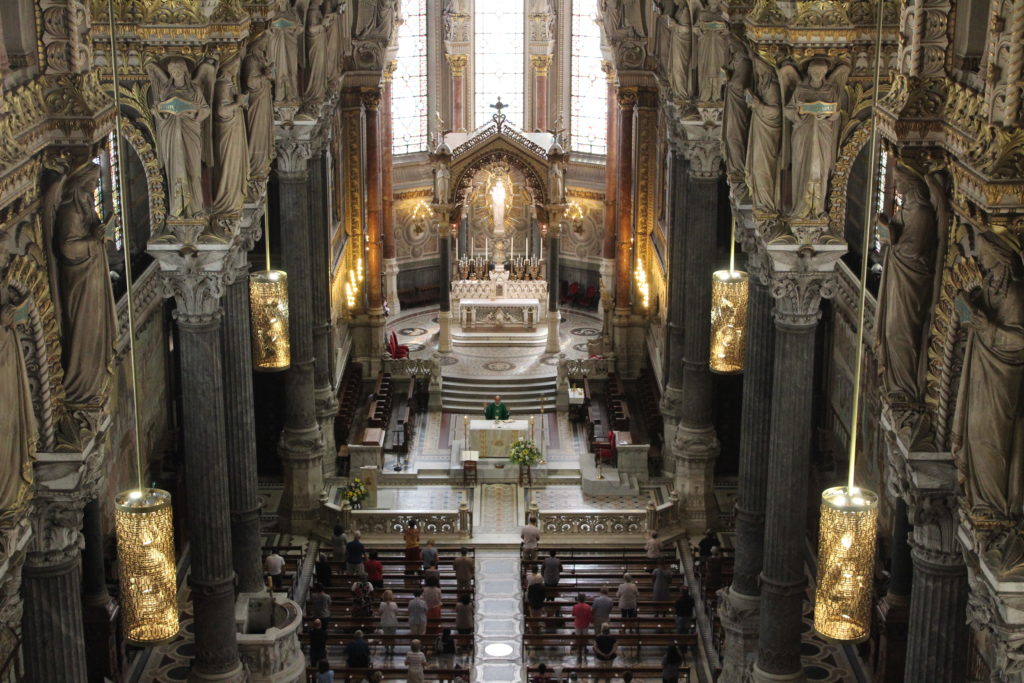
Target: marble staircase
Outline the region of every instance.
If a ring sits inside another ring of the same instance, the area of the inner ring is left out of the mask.
[[[556,379],[552,367],[552,375],[548,377],[501,377],[487,376],[469,377],[443,376],[442,409],[447,412],[477,415],[482,415],[484,406],[492,401],[495,395],[500,395],[503,401],[508,407],[512,417],[555,411]],[[496,358],[500,358],[500,354],[496,353]]]

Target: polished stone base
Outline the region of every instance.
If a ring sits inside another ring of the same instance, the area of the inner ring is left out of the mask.
[[[721,592],[719,616],[726,635],[722,654],[723,664],[721,677],[723,681],[738,683],[748,683],[751,679],[753,666],[757,658],[760,606],[760,596],[748,596],[733,591],[731,587]]]

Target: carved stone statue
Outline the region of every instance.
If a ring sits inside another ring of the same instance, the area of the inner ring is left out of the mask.
[[[212,64],[204,63],[197,68],[195,77],[190,76],[186,61],[181,58],[173,58],[167,61],[166,72],[156,63],[150,62],[146,67],[151,79],[158,154],[165,173],[169,205],[168,216],[172,218],[197,216],[203,213],[204,201],[202,186],[202,162],[209,161],[210,147],[208,119],[210,112],[209,99],[211,95],[215,72]]]
[[[730,45],[731,59],[726,71],[728,78],[725,89],[722,138],[725,166],[728,177],[736,183],[745,185],[746,148],[751,115],[745,96],[751,84],[752,65],[745,46],[740,40],[733,40]]]
[[[250,163],[246,135],[246,122],[244,108],[244,96],[240,94],[237,85],[239,66],[238,60],[233,60],[221,70],[215,85],[214,94],[213,134],[215,147],[215,186],[213,212],[218,213],[232,213],[240,211],[244,203],[248,180]]]
[[[0,404],[3,408],[0,412],[0,468],[5,474],[0,479],[0,519],[10,510],[22,502],[32,481],[32,460],[36,438],[36,427],[26,369],[15,327],[15,313],[22,300],[18,292],[2,282],[15,255],[25,253],[29,234],[20,225],[0,232]]]
[[[836,159],[841,112],[840,108],[844,85],[850,70],[848,65],[840,65],[829,71],[829,62],[823,59],[814,59],[806,66],[806,75],[802,76],[791,64],[779,68],[780,78],[787,92],[794,86],[784,113],[792,123],[792,192],[793,204],[792,215],[799,218],[818,218],[826,213],[828,182]]]
[[[337,0],[325,0],[322,6],[323,19],[326,35],[326,55],[327,81],[333,83],[341,75],[341,60],[344,52],[343,43],[345,39],[342,9]]]
[[[434,169],[434,183],[435,201],[440,204],[445,204],[449,202],[450,182],[451,171],[447,163],[436,163]]]
[[[327,34],[323,19],[321,2],[314,0],[308,8],[306,19],[306,87],[304,95],[307,100],[318,101],[322,100],[326,92],[327,76]]]
[[[677,96],[687,98],[691,93],[691,59],[693,47],[692,22],[689,8],[686,3],[678,3],[673,16],[669,21],[670,41],[668,52],[668,79],[671,86]]]
[[[648,9],[650,5],[649,0],[621,0],[623,8],[622,15],[624,22],[624,26],[628,28],[635,37],[643,39],[649,35],[648,26]]]
[[[646,7],[647,3],[642,0],[601,0],[601,14],[609,39],[644,39],[648,36]]]
[[[565,204],[565,172],[564,163],[561,156],[563,153],[559,146],[557,155],[553,157],[549,156],[549,203],[556,204]],[[552,150],[548,150],[550,155]]]
[[[250,176],[264,178],[269,175],[274,149],[273,73],[266,56],[267,41],[265,32],[253,44],[242,65],[242,84],[248,100],[246,118],[248,133],[249,168]]]
[[[699,100],[705,102],[717,102],[722,100],[723,68],[729,60],[730,34],[727,21],[720,9],[720,0],[707,0],[707,7],[697,10],[693,30],[697,38],[697,60],[698,94]]]
[[[1024,380],[1024,272],[1019,251],[1013,250],[994,235],[985,232],[977,241],[978,262],[983,278],[982,286],[960,300],[970,312],[968,337],[964,353],[963,366],[954,419],[953,452],[966,476],[965,487],[972,513],[975,518],[1020,521],[1024,515]]]
[[[66,402],[70,405],[94,405],[99,400],[110,373],[109,364],[114,352],[116,330],[114,302],[105,247],[105,227],[99,222],[93,207],[93,194],[99,178],[99,167],[90,163],[70,174],[65,183],[53,230],[58,263],[58,283],[61,312],[64,379]]]
[[[922,365],[927,333],[926,324],[932,303],[932,292],[939,236],[936,207],[932,203],[925,179],[911,169],[899,164],[895,171],[895,185],[904,198],[901,212],[891,220],[882,215],[879,222],[889,228],[891,246],[887,251],[876,316],[876,342],[883,387],[891,402],[917,403],[921,401],[921,382],[924,372]]]
[[[751,116],[745,170],[748,187],[755,210],[764,213],[775,213],[778,208],[778,162],[783,118],[779,83],[774,69],[760,60],[754,60],[755,82],[753,91],[749,90],[745,93]]]
[[[445,30],[445,40],[451,42],[468,42],[468,21],[470,14],[469,0],[446,0],[442,11]]]
[[[355,40],[389,43],[394,29],[398,9],[397,0],[359,0],[354,33]]]
[[[274,102],[296,102],[299,98],[298,73],[300,53],[299,45],[304,29],[303,24],[296,9],[289,0],[275,0],[270,21],[268,51],[268,58],[274,69],[275,81]]]

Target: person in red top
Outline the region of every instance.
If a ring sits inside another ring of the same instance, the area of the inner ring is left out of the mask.
[[[375,588],[379,590],[383,588],[383,564],[378,558],[378,551],[369,551],[369,558],[364,563],[364,568],[367,578]]]
[[[586,597],[584,593],[579,593],[576,599],[576,603],[572,609],[572,615],[574,622],[574,627],[579,647],[578,652],[578,659],[582,662],[586,646],[585,639],[578,637],[585,635],[591,624],[592,616],[592,608],[586,601]]]

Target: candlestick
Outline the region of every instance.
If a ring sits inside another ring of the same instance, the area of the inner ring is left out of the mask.
[[[485,241],[484,260],[487,261],[488,255],[488,246],[489,246],[488,242],[489,242],[488,238],[485,238]]]
[[[544,240],[542,236],[542,238],[540,242],[540,245],[539,260],[543,261],[543,244]]]

